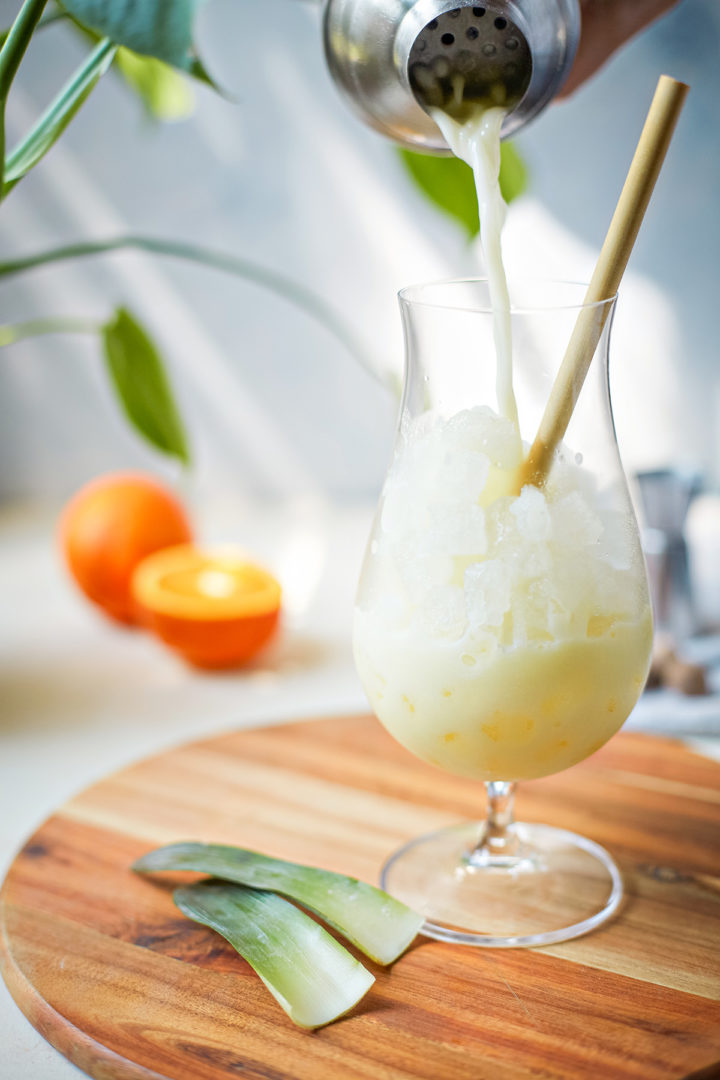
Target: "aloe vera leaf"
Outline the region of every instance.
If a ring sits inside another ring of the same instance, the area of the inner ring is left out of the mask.
[[[312,1029],[330,1023],[348,1011],[363,997],[374,981],[373,975],[321,926],[293,904],[272,893],[225,883],[201,883],[175,890],[174,902],[183,914],[221,934],[251,966],[290,1018],[299,1026]]]
[[[224,845],[185,842],[159,848],[141,857],[132,867],[137,872],[195,871],[254,888],[273,891],[298,902],[316,914],[372,959],[382,964],[390,964],[407,948],[423,924],[423,917],[378,888],[340,874],[274,858],[250,850]]]

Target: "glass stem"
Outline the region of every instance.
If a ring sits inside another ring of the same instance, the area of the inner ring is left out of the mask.
[[[469,856],[470,863],[475,866],[500,865],[507,860],[512,860],[517,856],[519,841],[514,828],[514,808],[515,786],[513,782],[492,781],[486,783],[487,799],[486,818],[482,824],[477,845]]]

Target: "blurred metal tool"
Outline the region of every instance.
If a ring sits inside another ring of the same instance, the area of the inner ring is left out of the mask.
[[[686,518],[691,502],[700,491],[701,478],[698,472],[668,469],[637,473],[635,478],[639,491],[645,526],[642,537],[649,575],[657,630],[671,635],[678,643],[695,633],[697,623],[691,587],[687,546],[684,533]]]
[[[566,79],[579,42],[580,17],[578,0],[495,0],[482,6],[469,0],[328,0],[324,21],[325,50],[330,72],[352,107],[370,125],[408,147],[449,153],[446,142],[426,109],[436,106],[461,117],[469,104],[480,101],[509,107],[501,132],[506,137],[528,122],[552,100]]]

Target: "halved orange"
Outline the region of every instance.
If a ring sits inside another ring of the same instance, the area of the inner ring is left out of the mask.
[[[278,625],[282,598],[280,583],[267,571],[249,561],[243,553],[229,548],[202,549],[190,544],[182,544],[151,554],[137,566],[132,579],[132,590],[143,624],[192,665],[204,668],[229,668],[239,666],[255,655],[272,637]]]

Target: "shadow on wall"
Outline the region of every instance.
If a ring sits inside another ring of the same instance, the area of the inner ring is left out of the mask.
[[[402,342],[395,293],[410,282],[475,272],[478,262],[452,224],[441,218],[411,189],[390,144],[356,120],[340,101],[324,66],[316,8],[284,0],[242,5],[216,0],[203,11],[204,50],[220,80],[242,100],[238,106],[199,89],[196,116],[187,123],[151,129],[119,81],[108,77],[45,163],[14,193],[0,224],[8,255],[74,239],[131,230],[204,242],[282,271],[324,296],[353,325],[381,371],[396,379],[402,365]],[[601,244],[658,75],[663,70],[690,83],[693,89],[630,265],[644,278],[645,317],[627,295],[627,321],[637,319],[626,358],[615,338],[615,406],[627,465],[640,443],[645,467],[681,453],[706,470],[714,459],[711,438],[718,403],[711,259],[720,247],[720,216],[707,213],[720,183],[720,157],[716,105],[720,92],[720,13],[715,0],[689,0],[633,43],[571,101],[551,107],[517,141],[530,166],[535,213],[518,211],[513,244],[534,246],[537,273],[582,279],[589,255]],[[195,492],[305,492],[374,500],[388,461],[397,402],[317,326],[273,297],[204,272],[130,256],[46,270],[10,283],[0,289],[0,317],[4,322],[49,313],[105,317],[116,303],[130,303],[165,347],[195,448]],[[129,435],[104,382],[96,354],[83,340],[51,338],[19,345],[0,356],[0,497],[63,497],[94,473],[117,467],[158,467],[158,461]],[[42,34],[22,70],[11,120],[11,141],[44,104],[82,50],[75,37],[60,26]],[[551,238],[543,249],[541,220],[568,235],[567,262],[559,273]],[[663,380],[658,379],[654,345],[664,343]],[[254,42],[238,67],[238,40]],[[658,398],[645,395],[652,370]],[[690,420],[673,404],[683,399]]]

